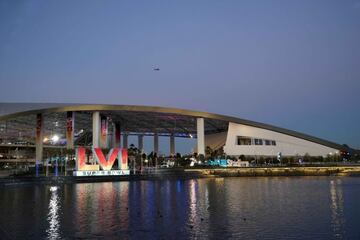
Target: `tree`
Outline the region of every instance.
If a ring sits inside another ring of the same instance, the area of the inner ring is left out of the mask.
[[[183,159],[182,158],[181,154],[180,153],[176,153],[175,156],[175,165],[178,166],[183,164],[181,163]]]
[[[202,154],[199,154],[198,156],[198,160],[202,162],[204,162],[205,158],[206,157]]]
[[[222,147],[218,149],[217,152],[217,156],[221,158],[225,158],[225,153],[223,147]]]
[[[154,158],[154,155],[153,151],[146,157],[150,160],[148,161],[152,161],[148,163],[150,164],[148,165],[153,166],[154,160],[153,162]]]
[[[135,156],[139,154],[140,154],[140,152],[138,148],[133,145],[135,144],[130,144],[130,147],[128,149],[128,155],[131,156]]]
[[[306,152],[303,158],[304,162],[310,162],[311,159],[309,154],[307,153]]]
[[[158,164],[158,157],[156,151],[153,155],[153,159],[156,160],[154,162],[156,168]]]
[[[205,150],[205,153],[208,158],[209,158],[213,157],[213,153],[214,153],[213,149],[211,147],[207,146]]]

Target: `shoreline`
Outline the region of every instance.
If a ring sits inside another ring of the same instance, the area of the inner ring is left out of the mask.
[[[294,176],[360,176],[360,166],[329,166],[325,167],[321,166],[308,166],[304,167],[260,167],[238,168],[229,168],[199,169],[185,169],[186,172],[195,172],[199,173],[203,175],[213,175],[221,177],[249,177],[262,176],[266,177],[277,176],[285,176],[289,177]]]
[[[205,178],[243,177],[289,177],[312,176],[350,176],[355,177],[360,176],[360,166],[336,166],[332,167],[260,167],[238,168],[221,168],[177,169],[163,169],[147,174],[139,175],[113,176],[93,176],[89,177],[63,176],[41,176],[37,177],[33,176],[16,176],[0,178],[0,187],[14,186],[34,184],[53,184],[57,185],[62,184],[87,183],[104,182],[132,181],[155,180],[183,180]]]

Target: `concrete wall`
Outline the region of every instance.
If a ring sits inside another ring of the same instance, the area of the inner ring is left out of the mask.
[[[325,156],[329,154],[337,154],[338,150],[305,140],[280,133],[275,132],[268,130],[230,122],[229,125],[228,132],[224,149],[225,153],[229,155],[241,155],[274,156],[281,152],[283,156],[287,156],[304,155],[307,153],[312,156]],[[237,136],[242,136],[246,137],[263,139],[272,140],[276,140],[276,146],[258,145],[237,145]]]

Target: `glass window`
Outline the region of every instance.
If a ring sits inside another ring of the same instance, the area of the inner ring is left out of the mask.
[[[265,140],[265,145],[271,145],[271,144],[270,140]]]
[[[276,141],[272,140],[271,143],[273,146],[276,146]]]
[[[256,145],[263,145],[263,143],[262,139],[254,139],[255,146]]]
[[[251,138],[247,137],[238,136],[237,139],[237,144],[240,145],[251,145]]]

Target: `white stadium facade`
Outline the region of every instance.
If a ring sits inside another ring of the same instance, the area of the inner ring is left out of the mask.
[[[326,156],[348,150],[342,145],[305,134],[262,123],[211,113],[163,107],[123,105],[66,104],[0,103],[0,149],[4,152],[22,151],[22,149],[33,149],[28,157],[28,161],[35,160],[41,161],[44,157],[43,150],[53,148],[73,149],[82,146],[108,148],[117,147],[128,148],[128,136],[138,136],[138,148],[143,152],[143,136],[153,136],[154,146],[153,153],[159,153],[159,136],[169,137],[170,145],[169,155],[176,154],[175,138],[197,138],[196,150],[197,154],[204,154],[207,146],[213,149],[223,148],[225,154],[232,156],[276,156],[280,153],[284,156],[302,156],[306,154],[313,156]],[[55,132],[58,136],[54,138]]]

